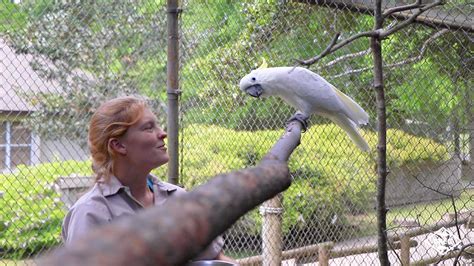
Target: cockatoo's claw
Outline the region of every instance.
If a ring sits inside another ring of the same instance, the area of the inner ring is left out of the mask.
[[[304,114],[300,112],[296,112],[292,117],[291,116],[287,122],[288,124],[293,121],[298,121],[302,124],[303,128],[302,127],[302,132],[305,132],[308,128],[308,122],[309,116]]]

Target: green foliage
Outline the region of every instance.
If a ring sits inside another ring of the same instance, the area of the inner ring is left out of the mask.
[[[7,32],[13,32],[17,31],[25,26],[27,21],[27,14],[19,9],[18,6],[12,3],[8,0],[1,0],[0,5],[0,34]]]
[[[127,1],[115,1],[113,5],[108,1],[85,1],[66,3],[55,1],[38,2],[30,0],[17,6],[28,13],[27,24],[20,30],[11,33],[12,44],[17,52],[34,55],[31,65],[41,77],[52,82],[54,86],[46,92],[26,96],[38,109],[29,118],[30,126],[44,137],[53,136],[64,136],[69,138],[86,139],[85,129],[91,114],[99,104],[106,99],[126,94],[144,94],[153,99],[157,109],[161,107],[160,103],[165,97],[165,72],[166,59],[166,16],[163,16],[165,7],[164,2],[151,0],[132,5]]]
[[[73,174],[91,174],[90,162],[65,161],[65,162],[48,163],[35,166],[28,166],[20,165],[16,172],[7,174],[0,175],[0,189],[4,194],[0,201],[0,248],[4,250],[3,258],[16,259],[26,258],[60,243],[60,230],[64,212],[63,205],[58,194],[54,188],[54,183],[57,178],[61,176],[67,176]]]
[[[303,136],[301,144],[293,154],[289,163],[291,174],[294,180],[292,185],[284,194],[285,215],[283,221],[285,231],[304,228],[309,221],[314,221],[316,213],[322,225],[317,229],[323,231],[329,227],[344,223],[341,219],[343,213],[363,213],[372,207],[376,176],[375,169],[375,152],[369,153],[359,152],[341,129],[333,125],[318,125],[312,127]],[[237,131],[216,126],[192,125],[184,129],[185,140],[182,167],[187,170],[182,173],[182,183],[189,189],[204,182],[215,175],[232,170],[252,166],[257,164],[283,132],[279,130],[260,130],[255,132]],[[397,130],[388,130],[388,163],[391,167],[411,163],[417,163],[427,161],[439,161],[447,159],[448,154],[446,148],[429,139],[416,137]],[[255,209],[250,215],[250,225],[247,230],[256,234],[260,229],[261,217]],[[375,132],[364,131],[364,135],[371,147],[375,147],[377,139]],[[415,149],[421,145],[426,149]],[[208,142],[201,142],[207,138]],[[337,222],[331,223],[335,218]],[[163,171],[158,175],[164,175]]]
[[[276,129],[294,111],[273,99],[255,105],[255,100],[245,96],[237,87],[241,77],[260,64],[262,56],[266,58],[270,66],[295,65],[294,59],[307,59],[320,53],[331,40],[335,32],[341,32],[340,40],[361,31],[372,30],[373,16],[289,1],[213,1],[192,0],[183,2],[181,17],[180,85],[182,89],[181,108],[188,123],[220,124],[233,129]],[[19,19],[22,30],[12,35],[18,51],[44,55],[54,61],[54,66],[40,64],[36,66],[43,76],[58,81],[64,94],[54,108],[46,103],[54,96],[42,95],[32,99],[40,105],[31,122],[36,130],[47,135],[53,132],[84,139],[86,125],[91,111],[104,99],[119,94],[140,93],[162,102],[166,96],[166,24],[165,1],[141,1],[135,5],[129,5],[122,0],[112,5],[107,1],[89,1],[64,5],[53,1],[22,1],[21,5],[6,4],[3,10],[27,18]],[[467,37],[451,32],[429,45],[421,61],[385,69],[388,121],[390,126],[403,127],[407,119],[433,126],[437,124],[434,135],[440,135],[452,116],[458,116],[461,123],[465,123],[465,112],[456,110],[469,103],[467,76],[470,66],[464,58],[469,58],[466,48],[470,44]],[[369,113],[371,118],[375,117],[375,99],[372,89],[371,55],[357,56],[326,67],[327,63],[342,56],[366,50],[370,47],[368,38],[361,38],[310,67],[357,101]],[[387,65],[417,56],[425,41],[434,33],[433,29],[413,25],[383,41],[384,61]],[[51,120],[57,114],[62,115],[64,121]],[[367,69],[353,74],[344,74],[358,69]],[[77,75],[77,69],[81,69],[83,75]],[[442,95],[438,100],[430,95]],[[73,124],[67,119],[75,119]]]
[[[191,123],[203,123],[214,124],[221,119],[224,126],[235,129],[272,129],[279,128],[283,121],[288,118],[293,110],[274,99],[269,99],[257,106],[254,99],[245,96],[238,88],[240,78],[260,65],[262,56],[266,58],[270,66],[294,65],[294,58],[301,59],[311,57],[323,50],[332,37],[329,33],[338,30],[365,30],[372,23],[370,16],[356,16],[349,12],[342,12],[339,19],[330,24],[324,22],[334,15],[330,8],[321,8],[299,3],[276,1],[216,1],[212,2],[190,1],[183,16],[184,54],[181,85],[183,89],[183,102],[186,118]],[[348,82],[344,81],[340,84],[344,91],[363,99],[365,91],[356,85],[347,86]],[[355,41],[356,46],[367,50],[368,40]],[[324,75],[338,71],[334,68],[323,69],[319,71]],[[362,86],[370,84],[371,75],[363,79]],[[201,14],[209,10],[217,11],[204,17]],[[334,55],[339,56],[347,51],[340,51]],[[330,56],[324,62],[335,58]],[[215,24],[221,26],[216,29]],[[354,29],[353,25],[359,25]],[[198,76],[206,78],[194,78]]]
[[[289,163],[293,184],[284,193],[284,206],[285,210],[283,222],[285,234],[292,230],[302,230],[309,224],[322,235],[330,229],[338,228],[342,234],[346,222],[343,214],[360,214],[371,210],[376,179],[374,153],[363,153],[358,150],[340,129],[333,125],[315,125],[303,134],[301,145],[294,152]],[[15,173],[0,175],[0,191],[5,192],[0,202],[0,248],[5,250],[4,258],[18,259],[27,257],[59,244],[61,223],[65,213],[58,194],[54,189],[54,181],[60,176],[75,174],[91,175],[90,162],[65,161],[67,162],[48,163],[35,166],[20,166]],[[281,135],[282,130],[262,130],[254,132],[238,131],[216,126],[194,125],[184,128],[183,134],[186,135],[182,157],[182,166],[185,170],[182,174],[182,183],[189,190],[216,175],[234,170],[256,165]],[[439,161],[447,158],[447,152],[445,148],[431,140],[412,136],[397,130],[388,130],[389,166],[428,161]],[[246,218],[245,229],[247,233],[257,234],[261,227],[261,217],[257,210],[253,210]],[[376,134],[370,131],[363,132],[371,147],[375,146]],[[166,166],[155,170],[154,174],[164,179],[166,175]],[[420,144],[427,149],[416,149]],[[210,141],[202,142],[203,138]]]
[[[465,125],[467,116],[465,110],[472,99],[468,96],[469,86],[468,81],[470,62],[466,60],[468,41],[463,35],[453,32],[445,33],[427,43],[427,40],[435,34],[433,30],[425,27],[413,25],[392,36],[384,42],[385,59],[388,65],[401,62],[404,60],[418,58],[412,62],[403,64],[396,68],[386,69],[385,76],[389,124],[403,126],[406,120],[411,120],[423,131],[431,131],[431,136],[441,139],[447,125],[452,124],[453,116]],[[424,53],[420,52],[423,47]],[[405,41],[410,38],[410,42]]]
[[[275,129],[291,114],[289,108],[278,105],[274,99],[255,105],[255,100],[242,94],[238,88],[239,79],[260,63],[262,57],[266,58],[270,66],[294,65],[294,59],[307,59],[320,53],[330,42],[335,32],[341,32],[341,40],[359,32],[373,29],[373,16],[287,1],[216,1],[212,2],[190,1],[182,17],[183,21],[185,58],[182,70],[183,103],[189,123],[221,124],[234,129]],[[389,126],[404,129],[425,137],[430,131],[430,136],[442,140],[447,126],[455,115],[462,124],[466,123],[466,115],[461,108],[470,102],[468,77],[470,68],[468,56],[469,39],[461,33],[450,32],[429,43],[425,43],[436,31],[419,25],[411,25],[383,41],[384,61],[386,65],[397,64],[411,58],[419,58],[423,46],[424,52],[419,59],[393,67],[387,67],[384,72]],[[372,60],[370,53],[344,60],[337,64],[325,67],[326,63],[346,55],[370,49],[369,38],[361,38],[310,67],[357,101],[369,113],[371,118],[376,118],[375,97],[373,90]],[[207,16],[201,15],[209,10],[217,10]],[[407,124],[407,121],[414,121],[418,125]],[[386,26],[392,22],[387,20]]]

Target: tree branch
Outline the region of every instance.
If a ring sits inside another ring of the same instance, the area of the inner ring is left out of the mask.
[[[370,53],[371,52],[371,48],[369,46],[369,49],[362,51],[361,51],[354,53],[344,55],[337,58],[327,63],[323,66],[317,67],[316,70],[320,70],[323,68],[329,68],[342,61],[358,57],[366,55]],[[388,27],[390,27],[396,24],[396,23],[395,19]]]
[[[387,243],[392,251],[393,251],[393,255],[394,253],[400,263],[401,265],[402,263],[402,261],[399,255],[396,251],[396,250],[393,246],[391,242],[392,241],[387,241]]]
[[[407,19],[400,23],[392,27],[388,26],[387,30],[378,29],[370,31],[362,32],[354,35],[344,40],[339,43],[336,43],[341,33],[337,33],[333,38],[331,42],[322,53],[312,58],[306,60],[294,59],[300,64],[306,66],[312,65],[317,62],[321,59],[330,54],[349,44],[355,40],[364,37],[377,37],[383,39],[413,23],[419,15],[428,10],[436,6],[444,4],[442,0],[438,0],[430,4],[424,5],[416,5],[421,0],[417,0],[417,3],[410,5],[395,7],[387,10],[384,14],[392,14],[401,11],[400,9],[404,10],[416,8],[422,6],[414,14]]]
[[[423,187],[427,189],[448,197],[450,197],[451,201],[454,211],[455,227],[456,225],[457,232],[459,239],[462,239],[459,226],[458,219],[458,212],[455,203],[454,196],[451,194],[446,193],[442,192],[438,189],[434,189],[430,187],[425,185],[424,183],[419,180],[417,176],[413,176],[418,183]]]
[[[459,252],[456,256],[453,264],[455,266],[457,266],[459,261],[459,258],[464,251],[468,248],[472,246],[474,246],[474,243],[471,243],[467,244],[463,246],[462,247]],[[469,252],[465,251],[468,253],[471,253]]]
[[[302,65],[308,66],[313,64],[323,58],[327,55],[336,51],[348,44],[359,38],[366,37],[373,37],[378,36],[379,32],[375,30],[372,31],[368,31],[359,33],[348,38],[337,44],[335,44],[334,40],[338,41],[337,40],[339,36],[339,33],[337,33],[330,45],[319,55],[315,57],[305,60],[295,60]]]
[[[419,61],[422,59],[427,49],[429,43],[438,38],[449,31],[448,29],[442,29],[431,36],[424,42],[421,49],[420,48],[420,53],[416,56],[399,62],[387,65],[386,67],[396,67]]]
[[[369,47],[369,49],[362,51],[361,51],[354,53],[344,55],[337,58],[327,63],[323,66],[317,67],[316,70],[320,70],[323,68],[330,68],[340,62],[346,60],[362,56],[366,55],[370,53],[371,49]]]
[[[383,12],[382,16],[385,18],[394,13],[409,10],[414,9],[419,7],[422,6],[422,2],[421,0],[417,0],[415,3],[397,7],[390,8]]]
[[[442,29],[431,36],[424,42],[422,46],[418,55],[399,62],[394,63],[385,65],[384,68],[393,68],[398,67],[412,63],[420,61],[424,56],[429,44],[433,41],[438,38],[442,35],[450,31],[447,29]],[[332,76],[329,78],[338,78],[347,75],[355,74],[363,72],[372,69],[371,67],[365,67],[363,68],[355,69]],[[353,54],[347,56],[354,57],[364,55],[360,53],[370,52],[370,49],[364,51]],[[345,56],[342,56],[340,61],[347,58],[342,58]],[[330,63],[339,59],[331,61]]]
[[[338,39],[340,35],[340,33],[336,33],[331,42],[322,53],[318,56],[310,60],[310,62],[298,60],[296,61],[299,63],[305,65],[310,65],[312,64],[311,61],[313,61],[315,62],[322,58],[331,52],[331,48],[336,44]]]
[[[407,19],[392,28],[389,28],[388,30],[380,32],[380,38],[385,38],[390,35],[397,31],[398,31],[413,23],[418,16],[429,9],[436,6],[441,5],[443,4],[442,0],[437,0],[437,1],[425,6],[424,6]]]

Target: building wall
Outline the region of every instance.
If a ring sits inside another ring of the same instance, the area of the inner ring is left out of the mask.
[[[42,140],[40,147],[40,163],[59,161],[68,160],[86,160],[90,158],[88,150],[87,145],[81,144],[77,141],[68,140],[63,138],[62,139],[52,140]]]
[[[436,163],[426,163],[392,169],[387,179],[386,196],[386,202],[387,206],[397,206],[421,202],[427,202],[440,199],[449,198],[446,195],[458,196],[463,189],[464,184],[461,180],[461,161],[457,158],[453,158],[448,161]],[[440,193],[433,190],[438,190]]]

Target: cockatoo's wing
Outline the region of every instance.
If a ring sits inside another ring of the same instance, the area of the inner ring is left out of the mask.
[[[338,96],[333,89],[333,86],[322,77],[304,68],[298,67],[297,66],[291,74],[293,81],[291,85],[294,89],[293,91],[301,101],[305,102],[312,107],[312,113],[340,112],[344,106]]]
[[[350,97],[343,93],[323,78],[315,73],[303,68],[296,68],[294,73],[301,76],[300,80],[307,86],[311,86],[310,90],[299,89],[294,91],[301,99],[310,99],[314,92],[318,95],[319,103],[313,103],[313,105],[323,107],[328,111],[344,112],[356,125],[367,124],[369,119],[368,114],[353,100]]]

